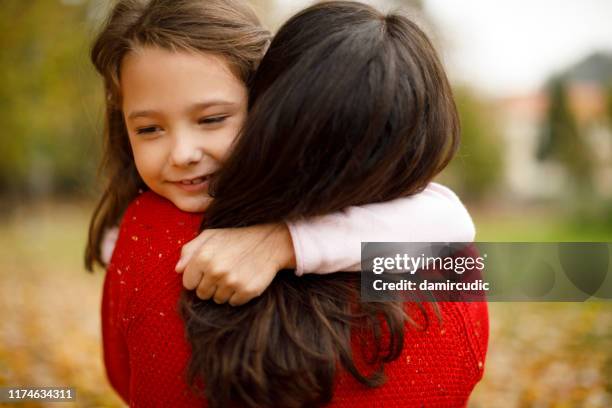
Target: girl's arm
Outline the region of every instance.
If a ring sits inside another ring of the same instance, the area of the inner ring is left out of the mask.
[[[195,289],[201,299],[213,299],[219,303],[242,304],[257,296],[266,289],[278,271],[282,269],[296,269],[296,274],[311,273],[328,273],[338,271],[359,270],[361,242],[371,241],[454,242],[472,242],[475,234],[473,222],[464,206],[450,189],[432,182],[424,191],[416,195],[388,202],[348,208],[341,212],[292,223],[275,225],[258,225],[245,228],[206,230],[183,247],[181,257],[176,267],[177,272],[183,273],[183,286],[188,289]]]
[[[323,274],[338,271],[360,271],[361,242],[473,242],[475,235],[475,228],[469,213],[454,192],[446,187],[436,183],[430,183],[424,191],[416,195],[387,202],[348,208],[340,212],[288,224],[295,254],[296,274],[311,273]]]

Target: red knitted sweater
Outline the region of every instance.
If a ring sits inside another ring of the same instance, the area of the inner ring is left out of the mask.
[[[191,394],[185,380],[185,373],[190,351],[177,305],[182,286],[182,278],[174,270],[182,245],[197,236],[202,214],[182,212],[167,200],[151,192],[145,192],[133,201],[125,213],[114,254],[106,274],[102,304],[102,328],[105,366],[111,385],[131,407],[206,407],[206,399]],[[371,389],[362,385],[346,372],[340,371],[331,407],[464,407],[475,384],[482,378],[488,338],[488,316],[486,303],[458,303],[438,302],[443,321],[439,324],[431,304],[424,305],[430,322],[425,331],[406,325],[405,345],[401,357],[385,367],[387,381],[382,387]],[[407,311],[419,323],[424,324],[425,318],[414,304],[406,304]]]

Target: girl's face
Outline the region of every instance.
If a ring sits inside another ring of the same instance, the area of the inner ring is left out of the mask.
[[[173,202],[181,210],[192,212],[204,211],[212,199],[208,194],[208,177],[219,169],[224,160],[246,117],[247,111],[247,90],[244,84],[232,71],[223,58],[212,54],[194,53],[181,51],[173,52],[154,47],[143,47],[127,53],[122,62],[120,79],[123,113],[137,169],[143,180],[151,190]]]

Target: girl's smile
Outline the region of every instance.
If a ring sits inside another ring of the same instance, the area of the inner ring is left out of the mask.
[[[206,176],[202,176],[190,179],[188,178],[177,181],[168,181],[177,187],[187,192],[202,192],[207,193],[209,182],[209,175],[204,175]]]

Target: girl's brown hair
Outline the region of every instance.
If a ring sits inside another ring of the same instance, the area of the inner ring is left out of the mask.
[[[419,192],[450,162],[459,142],[459,123],[451,89],[433,46],[416,24],[399,14],[383,15],[365,4],[335,1],[314,5],[290,19],[275,36],[252,82],[249,98],[250,114],[230,156],[210,185],[213,200],[206,212],[203,228],[227,228],[297,219],[341,210],[348,206],[391,200]],[[383,366],[401,355],[407,318],[402,304],[390,302],[359,303],[359,274],[341,273],[296,277],[287,271],[280,273],[265,292],[244,306],[236,307],[199,300],[193,292],[183,292],[182,309],[192,350],[189,372],[193,385],[199,377],[205,381],[205,393],[211,406],[310,407],[330,401],[340,365],[362,383],[372,387],[384,383]],[[371,366],[366,371],[360,368],[354,353],[360,353],[359,339],[371,339],[365,354]]]
[[[236,74],[245,84],[249,83],[270,41],[270,33],[262,27],[259,20],[245,0],[121,0],[116,3],[102,29],[95,40],[91,53],[91,59],[96,69],[103,78],[106,103],[103,154],[99,172],[106,178],[102,195],[96,206],[90,222],[88,240],[85,255],[85,267],[91,271],[96,263],[104,266],[99,248],[106,228],[116,226],[128,204],[137,194],[139,189],[147,189],[136,169],[122,113],[119,82],[121,61],[127,53],[139,47],[147,46],[158,47],[172,51],[187,51],[213,53],[224,57]]]

